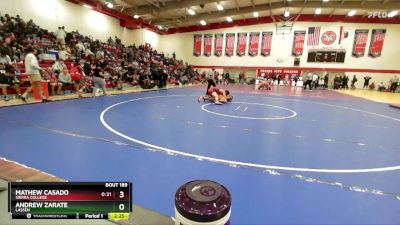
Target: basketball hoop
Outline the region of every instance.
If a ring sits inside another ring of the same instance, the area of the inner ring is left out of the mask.
[[[294,22],[288,21],[279,21],[281,22],[276,22],[275,27],[276,25],[276,34],[279,35],[291,34],[292,33],[293,23]]]

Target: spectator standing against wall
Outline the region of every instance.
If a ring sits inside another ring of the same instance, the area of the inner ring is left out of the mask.
[[[297,87],[298,77],[297,75],[294,75],[293,79],[294,83],[294,87]]]
[[[369,88],[369,82],[371,78],[372,77],[369,77],[368,75],[364,77],[364,83],[363,88]]]
[[[242,83],[242,84],[246,84],[246,75],[244,70],[242,70],[240,74],[241,79]]]
[[[329,75],[327,72],[324,77],[324,82],[325,88],[328,88]]]
[[[304,84],[304,90],[306,90],[308,84],[309,87],[309,90],[312,90],[312,80],[313,76],[312,73],[309,73],[305,76],[307,77],[303,80],[306,80]]]
[[[353,75],[353,77],[351,83],[351,89],[354,89],[352,90],[356,89],[355,84],[357,82],[357,78],[356,75]]]
[[[390,91],[391,92],[393,92],[393,94],[396,90],[398,86],[399,80],[400,79],[396,76],[395,76],[389,81],[391,82]]]
[[[230,79],[230,75],[228,71],[224,74],[224,84],[228,84]]]
[[[277,74],[277,85],[279,88],[281,79],[281,74]]]

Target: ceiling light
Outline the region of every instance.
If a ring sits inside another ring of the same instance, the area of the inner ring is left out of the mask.
[[[329,0],[323,0],[323,2],[329,2]]]
[[[193,15],[197,14],[196,13],[194,10],[189,8],[188,11],[187,9],[188,14]]]
[[[389,14],[388,12],[388,17],[391,18],[396,16],[397,14],[398,16],[399,11],[397,10],[393,11],[392,10]]]
[[[200,23],[201,25],[205,26],[207,24],[205,20],[201,20]]]
[[[83,7],[91,9],[92,7],[88,5],[84,4]]]
[[[134,15],[133,17],[134,19],[138,19],[139,17],[139,15]]]
[[[218,3],[217,5],[217,9],[220,11],[224,10],[224,9],[223,5],[222,5]]]
[[[259,17],[259,13],[257,12],[253,12],[253,16],[255,17]]]
[[[232,18],[230,17],[228,17],[226,18],[228,22],[232,22]]]
[[[113,8],[113,4],[110,2],[108,2],[107,5],[108,8]]]
[[[356,14],[356,10],[350,10],[348,14],[348,16],[354,16]]]
[[[317,8],[315,11],[315,14],[321,14],[321,8]]]
[[[284,15],[284,17],[289,17],[290,16],[290,12],[287,10],[285,10]]]

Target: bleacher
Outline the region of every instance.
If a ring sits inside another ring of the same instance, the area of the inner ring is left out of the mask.
[[[39,57],[39,66],[43,68],[49,68],[54,64],[56,56],[58,58],[58,45],[55,37],[53,34],[46,31],[41,35],[33,34],[29,34],[25,37],[21,37],[17,35],[14,41],[20,43],[27,40],[29,44],[33,44],[39,48],[44,57]],[[124,54],[126,47],[121,44],[113,44],[101,42],[97,40],[93,40],[88,37],[84,37],[78,33],[72,33],[72,38],[69,47],[74,47],[77,42],[81,41],[86,44],[97,46],[96,50],[101,50],[106,53],[108,63],[112,65],[120,65],[123,60],[124,62]],[[20,76],[20,87],[22,92],[24,92],[30,84],[29,81],[29,77],[26,73],[23,59],[19,59],[14,65],[15,75]],[[162,58],[163,61],[168,63],[165,68],[170,72],[179,69],[185,70],[183,62],[170,58]],[[151,49],[151,46],[146,44],[142,48],[135,48],[142,55],[150,53],[157,56],[157,51]],[[73,56],[64,62],[69,70],[72,68],[72,61],[78,56]],[[142,66],[143,69],[148,68],[154,58],[148,58],[144,58],[145,62]],[[179,79],[171,75],[168,79],[168,83],[176,84]],[[110,79],[106,77],[105,79],[107,88],[112,87]],[[15,94],[15,90],[12,88],[8,88],[8,94]],[[44,31],[40,27],[33,25],[37,31]],[[137,85],[137,79],[133,82],[129,82],[129,85]],[[112,69],[106,67],[105,71],[112,70]],[[83,57],[83,59],[87,60],[91,57]],[[161,62],[159,57],[155,61]],[[0,91],[0,95],[4,94]]]

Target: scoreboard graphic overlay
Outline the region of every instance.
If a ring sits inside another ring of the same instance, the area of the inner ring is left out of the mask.
[[[132,184],[129,182],[9,182],[8,210],[13,219],[128,219],[130,211],[132,213]]]

